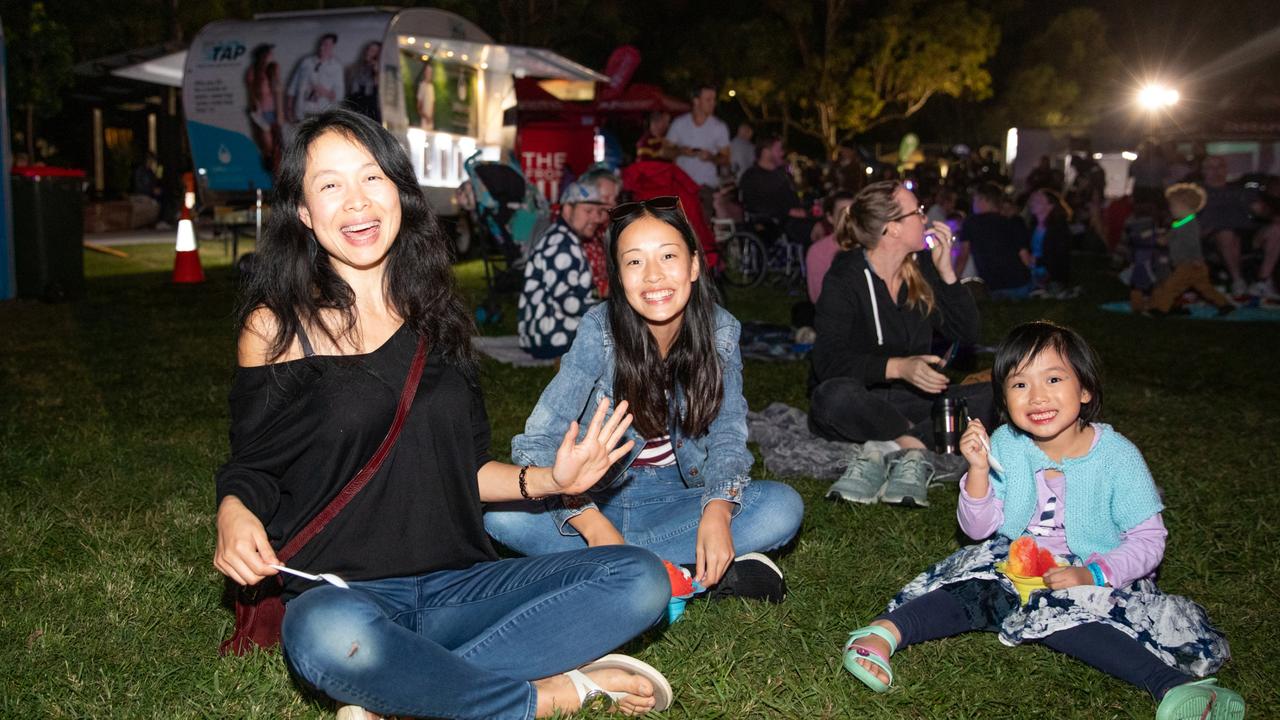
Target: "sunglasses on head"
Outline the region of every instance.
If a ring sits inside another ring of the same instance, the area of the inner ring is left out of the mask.
[[[669,211],[681,207],[679,198],[675,196],[660,196],[646,200],[622,203],[618,205],[610,211],[610,221],[620,221],[645,210]]]

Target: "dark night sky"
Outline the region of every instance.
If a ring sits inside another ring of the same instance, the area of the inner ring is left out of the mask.
[[[1193,0],[1093,0],[1085,4],[1096,8],[1108,19],[1111,29],[1110,40],[1114,49],[1133,65],[1158,70],[1161,66],[1176,71],[1190,72],[1201,65],[1214,61],[1253,38],[1280,27],[1280,3],[1275,0],[1232,0],[1221,2]],[[1272,42],[1270,48],[1272,61],[1280,50],[1280,43]]]
[[[1223,95],[1280,98],[1280,0],[972,0],[977,5],[1018,8],[995,18],[1002,27],[1002,46],[988,64],[998,93],[1016,66],[1022,45],[1058,14],[1075,7],[1095,8],[1108,22],[1107,44],[1122,58],[1128,73],[1112,79],[1118,107],[1143,78],[1157,77],[1175,82],[1184,93],[1183,115],[1217,101]],[[645,55],[636,80],[664,84],[670,93],[681,94],[686,83],[672,79],[674,49],[692,41],[681,31],[705,19],[753,17],[763,3],[746,0],[596,0],[591,6],[598,20],[562,30],[539,28],[541,35],[560,38],[549,43],[554,49],[599,69],[615,45],[629,41],[639,46]],[[978,133],[986,107],[942,97],[931,100],[923,112],[909,120],[874,130],[868,140],[893,141],[909,128],[934,141],[973,141]],[[75,12],[77,18],[94,17],[94,22],[107,25],[148,8],[165,7],[168,0],[55,0],[49,7],[67,10],[100,7],[101,12]],[[493,0],[441,0],[440,4],[474,15],[490,33],[501,35]],[[106,37],[94,44],[82,33],[75,45],[78,56],[94,47],[91,56],[129,49],[111,47]],[[118,39],[135,47],[162,40],[165,22],[147,23],[160,37]],[[27,0],[0,0],[6,16],[27,7]],[[223,7],[239,7],[246,12],[258,5],[251,0],[223,0]],[[200,0],[179,0],[183,9],[200,13]],[[728,121],[736,120],[737,110],[728,103],[720,111]],[[1248,41],[1271,33],[1270,41],[1249,47]],[[295,7],[320,6],[320,1],[298,0]],[[1131,108],[1116,108],[1116,115],[1132,116]],[[325,0],[328,7],[343,6],[342,0]],[[1260,110],[1280,116],[1280,108]],[[534,0],[540,8],[552,0]],[[872,0],[865,0],[868,8],[880,4]],[[434,3],[405,1],[405,5]],[[928,32],[928,28],[916,27],[913,31]],[[1270,84],[1270,93],[1258,92]]]

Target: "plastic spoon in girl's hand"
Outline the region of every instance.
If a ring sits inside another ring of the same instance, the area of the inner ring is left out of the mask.
[[[978,437],[986,452],[987,452],[990,468],[1003,475],[1005,474],[1005,470],[993,454],[991,446],[985,434],[980,434]],[[968,416],[966,411],[966,424],[971,420]]]
[[[987,453],[990,467],[998,473],[1004,476],[1005,472],[1004,469],[992,452],[991,445],[985,436],[979,435],[980,441]]]
[[[348,584],[338,576],[330,573],[312,574],[289,568],[283,565],[275,564],[271,564],[270,567],[305,579],[316,581],[324,581],[343,589],[349,589]]]

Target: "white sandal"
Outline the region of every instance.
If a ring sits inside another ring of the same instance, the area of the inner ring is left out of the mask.
[[[617,669],[648,679],[654,691],[653,696],[655,703],[652,711],[664,711],[670,707],[673,697],[673,693],[670,683],[657,669],[642,661],[622,654],[609,654],[578,669],[567,671],[566,675],[571,681],[578,695],[582,708],[597,697],[608,696],[611,702],[616,702],[630,694],[624,691],[606,691],[584,673],[598,670]]]

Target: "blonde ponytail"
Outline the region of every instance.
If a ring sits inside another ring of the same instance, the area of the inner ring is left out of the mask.
[[[901,274],[907,289],[907,307],[914,309],[923,306],[926,315],[931,314],[935,308],[936,300],[933,289],[927,281],[916,264],[917,253],[911,253],[904,258],[901,268]]]
[[[853,203],[840,219],[836,229],[837,241],[842,249],[849,250],[856,245],[871,251],[878,245],[889,219],[901,211],[893,195],[900,185],[895,181],[881,181],[864,187],[855,197]],[[932,313],[936,305],[936,298],[933,290],[914,261],[917,253],[910,253],[903,260],[900,271],[907,289],[907,307],[913,309],[923,307],[926,315]]]

